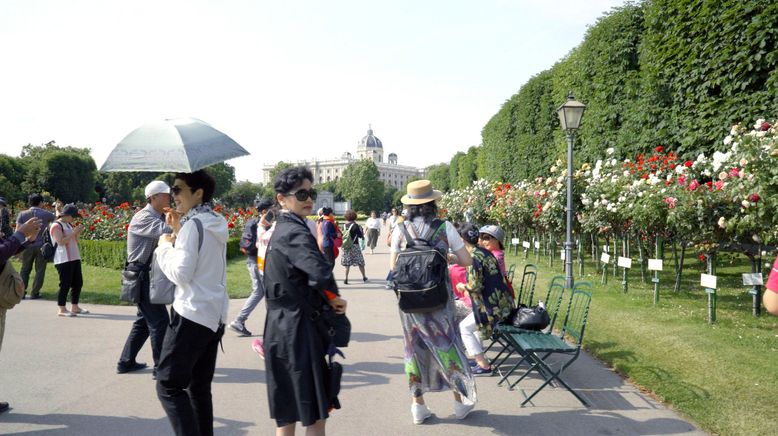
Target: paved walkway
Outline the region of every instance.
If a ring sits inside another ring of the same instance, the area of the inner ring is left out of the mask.
[[[594,406],[587,410],[564,389],[546,388],[529,407],[521,408],[522,390],[512,391],[496,386],[497,377],[477,378],[479,404],[464,422],[454,419],[452,397],[449,393],[427,394],[426,399],[435,416],[419,427],[412,425],[402,357],[402,336],[394,295],[382,287],[388,261],[387,248],[383,245],[375,255],[365,254],[370,283],[362,284],[358,270],[351,271],[352,284],[340,288],[348,303],[353,329],[351,344],[346,353],[344,382],[340,398],[344,408],[335,412],[326,426],[330,435],[463,435],[486,434],[506,435],[591,434],[697,434],[702,433],[672,411],[650,399],[585,353],[568,371],[568,379]],[[0,400],[10,402],[12,409],[0,416],[0,434],[127,435],[172,435],[171,428],[157,399],[150,370],[122,375],[115,374],[115,365],[135,314],[132,307],[85,305],[93,314],[76,318],[58,318],[54,301],[26,300],[8,313],[5,341],[0,356]],[[273,435],[275,424],[268,417],[264,365],[250,348],[251,338],[242,338],[228,330],[224,340],[224,353],[219,353],[213,387],[216,435]],[[246,323],[250,331],[261,333],[264,320],[264,303]],[[234,316],[242,306],[244,300],[232,300],[229,315]],[[148,345],[140,352],[139,361],[152,362]],[[336,267],[336,276],[342,284],[343,267]]]

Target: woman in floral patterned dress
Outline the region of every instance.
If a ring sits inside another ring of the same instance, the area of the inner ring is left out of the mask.
[[[411,412],[414,424],[420,424],[430,416],[431,412],[424,402],[423,394],[451,389],[455,395],[454,411],[457,419],[464,419],[474,407],[476,400],[475,385],[458,331],[455,316],[454,297],[450,294],[447,306],[434,311],[422,313],[407,313],[399,310],[404,336],[404,352],[405,368],[412,400]],[[436,201],[441,198],[442,192],[433,189],[428,179],[408,183],[407,194],[400,199],[410,213],[404,224],[412,237],[417,238],[435,231],[430,238],[431,245],[444,252],[450,249],[449,259],[463,266],[471,265],[471,258],[454,226],[450,222],[441,221],[438,229],[431,230],[430,227],[437,215]],[[390,267],[393,269],[405,237],[401,230],[392,233]]]

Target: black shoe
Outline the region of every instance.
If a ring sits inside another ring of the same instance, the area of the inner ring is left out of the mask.
[[[368,278],[367,277],[363,277],[363,281],[366,282],[368,282]]]
[[[344,280],[344,285],[348,285],[348,280],[346,280],[348,279]]]
[[[0,413],[2,413],[8,410],[9,408],[9,403],[5,402],[0,402]]]
[[[252,333],[248,330],[246,329],[245,324],[239,323],[236,321],[234,321],[229,324],[229,328],[237,332],[242,336],[252,336]]]
[[[117,364],[116,370],[117,374],[122,374],[135,371],[141,370],[147,368],[147,363],[142,363],[136,362],[128,365],[126,364]]]
[[[30,295],[28,298],[28,299],[33,300],[39,299],[43,297],[42,296],[38,294],[39,295]]]

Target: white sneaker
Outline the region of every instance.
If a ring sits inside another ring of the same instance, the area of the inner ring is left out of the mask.
[[[455,401],[455,407],[454,407],[456,418],[460,420],[465,419],[474,408],[476,404],[470,401],[463,397],[463,402],[459,402]]]
[[[411,409],[414,424],[421,424],[428,418],[433,414],[426,405],[422,405],[413,403]]]

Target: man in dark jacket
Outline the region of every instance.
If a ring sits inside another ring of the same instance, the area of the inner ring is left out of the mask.
[[[253,218],[246,223],[240,243],[240,249],[247,257],[247,267],[252,283],[252,292],[235,320],[229,324],[230,328],[238,333],[242,336],[250,336],[253,334],[245,327],[245,323],[251,313],[263,298],[265,294],[263,282],[263,275],[258,266],[257,259],[257,247],[258,227],[261,226],[264,232],[269,229],[274,218],[271,209],[273,204],[270,199],[259,199],[255,201],[255,206],[259,214],[259,218]]]
[[[10,261],[10,258],[18,252],[22,250],[23,246],[26,242],[35,238],[41,228],[41,221],[37,218],[32,218],[18,226],[17,229],[13,234],[0,238],[0,271],[5,268],[6,262]],[[4,334],[5,327],[6,309],[0,309],[0,349],[2,346],[2,341]],[[8,402],[0,402],[0,413],[5,412],[9,407]]]
[[[44,242],[44,232],[48,231],[48,225],[56,219],[54,214],[39,207],[43,202],[43,198],[41,194],[34,193],[29,196],[28,203],[30,208],[19,213],[16,220],[17,226],[34,217],[41,219],[41,229],[36,238],[27,245],[22,254],[22,263],[20,273],[25,286],[25,293],[29,287],[29,280],[34,264],[35,270],[35,277],[29,295],[29,299],[36,299],[41,298],[40,293],[44,281],[46,269],[46,262],[40,249]]]

